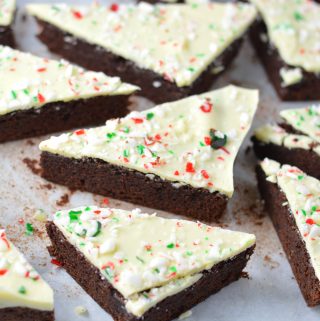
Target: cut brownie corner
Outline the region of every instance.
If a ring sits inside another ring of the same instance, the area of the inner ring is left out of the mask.
[[[320,156],[312,150],[308,150],[300,148],[294,148],[290,149],[282,145],[278,145],[273,143],[266,143],[259,140],[255,137],[252,137],[251,139],[253,143],[253,149],[256,156],[261,160],[265,158],[269,158],[277,161],[282,164],[289,164],[295,166],[299,168],[308,174],[316,178],[320,179]]]
[[[292,269],[293,273],[300,288],[302,294],[308,306],[313,307],[320,304],[320,282],[315,272],[308,250],[299,230],[289,205],[287,197],[277,184],[267,179],[267,175],[259,164],[256,168],[256,172],[260,194],[265,204],[265,208],[269,215],[272,221],[281,243]]]
[[[231,232],[238,235],[241,247],[233,254],[215,264],[209,269],[201,271],[201,275],[197,274],[184,275],[182,278],[174,279],[177,272],[172,272],[177,267],[171,267],[170,274],[173,279],[168,283],[145,289],[141,292],[137,292],[134,296],[126,296],[123,291],[133,279],[128,279],[123,287],[121,279],[128,274],[121,268],[127,264],[144,264],[137,267],[142,272],[138,275],[148,275],[142,270],[147,269],[150,263],[154,271],[158,271],[157,264],[165,264],[163,260],[158,260],[158,251],[152,241],[159,240],[154,236],[158,231],[168,228],[184,228],[184,224],[193,224],[195,229],[199,229],[199,224],[180,220],[177,222],[144,214],[144,219],[161,220],[162,229],[145,226],[153,233],[152,240],[148,238],[145,253],[141,252],[135,244],[136,236],[133,241],[134,250],[133,257],[137,263],[127,260],[115,261],[109,258],[113,251],[121,251],[126,254],[127,249],[123,249],[117,239],[121,233],[121,228],[125,229],[126,219],[123,215],[124,211],[118,210],[122,216],[119,222],[119,230],[112,244],[108,241],[104,242],[105,235],[109,235],[106,225],[102,223],[99,239],[101,243],[100,249],[106,249],[105,253],[107,262],[105,270],[96,262],[92,261],[91,255],[83,254],[84,249],[70,242],[70,235],[65,233],[64,228],[58,221],[56,217],[53,222],[49,221],[46,226],[56,257],[66,270],[99,305],[117,321],[169,321],[179,317],[183,313],[187,311],[224,287],[240,278],[243,270],[254,251],[255,243],[251,235],[245,233]],[[64,214],[82,221],[81,214],[90,217],[90,211],[94,211],[96,217],[105,217],[107,212],[115,213],[115,209],[84,207],[58,214],[62,218]],[[158,293],[162,293],[162,287],[166,288],[168,286],[170,291],[159,300],[151,301],[143,313],[137,314],[137,310],[133,309],[134,303],[138,296],[143,296],[145,300],[149,298],[149,294],[152,293],[151,298],[157,298]],[[223,247],[230,243],[225,239],[231,236],[228,232],[225,236],[221,234]],[[128,213],[132,226],[135,222],[136,214]],[[222,233],[224,232],[213,232],[214,228],[204,225],[200,225],[212,233]],[[170,252],[173,245],[168,243],[164,245],[165,251]],[[190,278],[194,280],[189,284],[183,287],[183,282]],[[151,262],[145,254],[149,251],[153,252]],[[87,245],[87,239],[83,235],[83,243]],[[126,237],[130,240],[130,233],[126,231]],[[172,221],[168,226],[163,221]],[[179,289],[170,292],[176,285]],[[141,238],[146,237],[144,232]],[[138,226],[134,231],[139,231]],[[138,281],[135,286],[140,286]],[[211,234],[207,234],[210,239]],[[129,240],[126,244],[131,244]],[[186,244],[190,242],[185,240]]]
[[[286,70],[295,69],[296,67],[287,65],[280,56],[278,50],[271,44],[267,34],[267,30],[263,21],[257,19],[255,23],[251,27],[249,33],[252,44],[264,68],[266,73],[276,92],[279,98],[284,101],[303,101],[320,100],[320,77],[315,73],[307,72],[302,69],[302,80],[298,83],[286,86],[283,86],[283,80],[280,73],[281,68]]]

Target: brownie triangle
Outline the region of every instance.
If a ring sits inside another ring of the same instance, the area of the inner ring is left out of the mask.
[[[136,5],[122,5],[114,4],[111,8],[99,5],[87,6],[79,6],[40,4],[31,4],[27,7],[30,14],[92,44],[98,45],[109,51],[135,63],[142,68],[152,70],[160,75],[164,75],[176,83],[179,87],[190,85],[212,61],[222,53],[236,39],[242,36],[255,17],[256,12],[252,5],[244,4],[226,4],[200,5],[194,6],[190,5],[154,6],[144,3]]]
[[[60,156],[67,160],[78,160],[82,162],[93,160],[98,160],[129,172],[136,171],[143,174],[145,178],[152,183],[157,176],[178,190],[182,190],[187,186],[194,190],[200,190],[211,195],[218,193],[228,198],[232,196],[234,190],[233,181],[233,164],[242,142],[251,125],[258,101],[258,91],[229,86],[222,89],[177,101],[160,105],[142,112],[134,111],[124,118],[107,121],[105,126],[88,129],[83,129],[53,137],[41,143],[40,148],[42,152]],[[47,165],[43,162],[44,176],[59,183],[65,183],[58,173],[67,169],[64,164],[53,176],[47,177]],[[90,175],[68,171],[72,175],[83,176],[84,181],[91,178],[98,179],[92,171]],[[108,188],[113,193],[115,189],[109,179]],[[126,197],[125,186],[120,194],[120,198]],[[147,204],[137,197],[132,201]],[[163,197],[158,189],[159,200]],[[106,190],[97,192],[104,194]],[[89,185],[84,184],[84,189]],[[215,215],[213,210],[210,215]]]
[[[0,316],[3,316],[5,320],[13,320],[15,315],[21,315],[21,311],[25,311],[25,320],[31,320],[31,315],[33,315],[33,320],[53,320],[53,311],[54,307],[53,292],[50,287],[27,261],[17,248],[9,241],[4,230],[0,228],[0,295],[1,299],[0,310]]]
[[[255,235],[229,231],[199,223],[181,220],[161,218],[155,215],[142,214],[140,210],[127,211],[118,209],[100,208],[93,206],[89,206],[56,212],[53,221],[55,228],[76,250],[82,254],[91,265],[98,269],[101,278],[112,285],[124,298],[127,311],[137,317],[141,317],[144,313],[166,298],[183,291],[192,286],[202,278],[204,272],[211,270],[214,266],[231,259],[253,247],[255,243]],[[48,231],[56,247],[56,233],[52,227]],[[69,261],[65,254],[55,251],[58,257],[67,262]]]

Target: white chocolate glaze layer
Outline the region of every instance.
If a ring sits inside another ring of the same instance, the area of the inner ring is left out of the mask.
[[[281,57],[288,65],[301,68],[308,72],[316,73],[320,73],[320,30],[319,26],[320,6],[315,1],[305,0],[250,0],[250,2],[256,5],[259,12],[260,12],[268,30],[268,35],[271,42],[277,49]]]
[[[21,307],[45,311],[53,311],[53,291],[49,286],[31,266],[24,257],[7,238],[4,230],[0,230],[0,308]]]
[[[129,95],[138,89],[138,87],[124,83],[117,77],[109,77],[102,73],[98,72],[87,71],[65,61],[56,61],[38,57],[25,53],[0,45],[0,74],[5,76],[0,78],[0,116],[15,111],[41,107],[49,103],[62,101],[67,102],[73,100],[83,99],[101,96],[114,95]]]
[[[177,183],[190,185],[194,187],[207,189],[212,192],[218,191],[230,197],[233,193],[233,166],[236,155],[243,140],[250,127],[258,102],[258,91],[229,86],[222,89],[164,104],[142,112],[133,112],[124,118],[108,121],[105,126],[84,130],[77,131],[48,139],[40,144],[40,150],[77,159],[88,157],[97,158],[109,163],[132,169],[148,174],[155,174],[164,179]],[[212,144],[216,139],[221,141],[223,146],[213,148]],[[214,137],[211,130],[215,130]]]
[[[288,132],[283,128],[277,125],[269,125],[269,124],[262,126],[255,130],[254,136],[260,141],[266,143],[271,143],[284,146],[290,149],[295,148],[300,148],[308,150],[312,150],[320,156],[320,150],[319,146],[320,142],[320,105],[312,105],[305,108],[289,109],[281,111],[280,115],[288,125],[290,125],[298,134]]]
[[[91,6],[69,6],[65,4],[56,5],[42,4],[31,4],[27,6],[28,12],[43,21],[47,22],[72,35],[92,44],[101,46],[111,52],[124,58],[135,62],[139,67],[151,70],[161,75],[166,79],[176,83],[179,87],[191,85],[210,64],[237,39],[241,37],[256,17],[256,11],[253,5],[240,3],[229,4],[217,3],[188,5],[184,4],[160,5],[151,5],[144,2],[137,5],[121,5],[115,4],[108,7],[95,4]]]
[[[276,145],[283,146],[289,149],[299,148],[307,150],[312,150],[320,155],[318,147],[319,146],[317,142],[308,136],[304,135],[300,135],[288,133],[281,127],[277,125],[271,125],[267,124],[256,129],[254,133],[255,138],[264,143],[271,143]]]
[[[92,206],[57,212],[54,217],[54,223],[72,245],[82,252],[89,261],[100,270],[101,274],[122,294],[127,301],[127,309],[134,314],[140,316],[147,310],[168,296],[175,294],[190,286],[200,279],[202,271],[211,269],[215,264],[229,259],[244,251],[255,244],[255,235],[230,231],[190,221],[162,218],[155,215],[142,214],[140,210],[126,211],[118,209],[100,208]]]
[[[305,108],[290,109],[281,111],[280,114],[283,119],[294,128],[308,136],[320,144],[320,105],[313,105]]]
[[[308,252],[310,256],[311,262],[317,277],[320,281],[320,181],[312,177],[307,175],[297,168],[287,165],[282,166],[278,163],[269,159],[265,159],[261,164],[262,168],[268,177],[269,181],[277,184],[288,200],[288,205],[291,213],[294,218],[302,239],[304,240]]]
[[[0,0],[0,27],[3,26],[8,26],[12,23],[16,6],[16,1],[14,0]]]

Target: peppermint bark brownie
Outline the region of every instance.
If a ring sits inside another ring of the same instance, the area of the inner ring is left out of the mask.
[[[282,165],[266,158],[257,169],[259,190],[265,202],[266,208],[272,220],[288,259],[298,284],[308,306],[315,306],[320,304],[320,193],[320,181],[312,177],[307,175],[298,168],[287,165]]]
[[[40,40],[44,42],[52,52],[59,54],[71,61],[90,69],[102,71],[113,76],[119,76],[124,80],[139,86],[143,90],[139,93],[157,103],[167,102],[180,99],[189,95],[204,92],[210,88],[214,79],[227,68],[240,49],[241,39],[256,16],[256,11],[254,7],[248,4],[225,4],[217,3],[194,6],[181,4],[168,6],[164,5],[152,5],[145,3],[134,5],[120,5],[114,4],[109,7],[100,6],[96,4],[92,6],[79,6],[34,4],[28,5],[28,12],[37,18],[41,29],[39,36]]]
[[[55,183],[66,185],[72,188],[88,191],[195,218],[208,221],[216,220],[223,214],[227,201],[233,195],[233,163],[243,140],[250,127],[258,102],[258,91],[229,86],[219,90],[161,105],[142,112],[133,112],[124,118],[108,121],[105,126],[86,130],[77,131],[48,139],[40,144],[41,153],[41,165],[43,169],[43,177]]]
[[[13,47],[15,46],[14,36],[13,34],[12,25],[14,20],[16,5],[16,1],[14,0],[0,0],[0,45],[5,45]]]
[[[298,167],[305,172],[310,175],[320,179],[320,105],[313,105],[305,108],[284,110],[280,114],[284,121],[278,125],[272,125],[268,124],[259,128],[255,131],[253,139],[254,145],[254,150],[257,156],[261,159],[267,157],[275,160],[283,164],[290,164]]]
[[[250,33],[252,42],[263,64],[268,76],[279,96],[283,100],[315,100],[320,99],[320,49],[319,45],[320,31],[318,27],[320,12],[320,5],[314,1],[304,0],[300,1],[290,0],[249,0],[256,5],[261,15],[261,19],[258,19],[251,29]]]
[[[31,266],[24,257],[12,243],[7,238],[4,230],[0,228],[0,321],[13,321],[17,320],[26,321],[54,321],[54,314],[53,291],[49,286]]]
[[[255,235],[230,231],[200,223],[173,219],[167,219],[142,213],[138,210],[128,211],[91,206],[56,212],[53,222],[47,223],[47,230],[52,243],[51,249],[68,273],[87,291],[90,296],[117,321],[167,321],[172,320],[232,282],[237,280],[254,250]]]
[[[123,116],[127,114],[128,99],[131,94],[136,91],[137,87],[124,83],[118,78],[111,78],[102,73],[86,71],[65,61],[56,61],[38,57],[0,45],[0,72],[2,76],[0,80],[0,142],[8,141],[50,133],[73,128],[91,125],[101,125],[108,119]]]

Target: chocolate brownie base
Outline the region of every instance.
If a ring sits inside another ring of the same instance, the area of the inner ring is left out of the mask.
[[[37,20],[41,28],[38,37],[48,48],[52,52],[60,55],[68,60],[91,70],[101,71],[111,76],[119,76],[122,80],[139,86],[141,89],[138,94],[158,103],[173,101],[183,98],[187,96],[207,91],[211,87],[212,83],[221,73],[215,75],[212,71],[215,67],[224,66],[224,70],[228,67],[239,51],[242,43],[241,39],[234,41],[198,78],[191,86],[179,87],[173,82],[167,80],[160,75],[150,70],[144,69],[139,67],[133,62],[116,55],[99,46],[91,44],[72,35],[67,33],[52,25],[41,20]]]
[[[263,65],[265,70],[279,97],[283,100],[293,101],[310,100],[316,100],[320,99],[320,75],[313,73],[307,72],[303,70],[303,78],[301,82],[287,87],[282,87],[282,79],[280,75],[280,69],[284,67],[287,68],[295,68],[295,67],[287,65],[282,59],[277,49],[268,41],[263,41],[264,37],[267,36],[267,31],[266,26],[262,20],[257,20],[250,29],[250,35],[251,41]]]
[[[54,312],[52,311],[41,311],[33,309],[17,307],[12,307],[14,308],[4,308],[0,309],[0,320],[3,321],[54,321]]]
[[[203,277],[192,286],[177,294],[165,299],[149,310],[140,318],[129,313],[125,308],[125,299],[101,274],[99,270],[86,259],[84,255],[68,242],[61,231],[57,228],[53,222],[47,222],[47,231],[52,243],[52,249],[56,257],[65,269],[104,310],[111,314],[115,321],[136,321],[140,320],[149,321],[169,321],[178,317],[182,314],[232,282],[240,279],[241,273],[254,250],[254,246],[241,253],[233,258],[215,265],[212,269],[203,272]]]
[[[43,177],[48,180],[60,184],[65,185],[73,189],[77,189],[103,195],[157,209],[163,210],[182,215],[195,219],[209,222],[216,221],[223,213],[226,207],[227,201],[227,197],[219,193],[210,193],[207,189],[197,188],[186,185],[175,187],[171,181],[164,180],[159,177],[154,175],[150,178],[143,173],[120,166],[113,165],[98,159],[89,158],[75,159],[62,156],[47,152],[42,152],[41,157],[41,166],[43,170]]]
[[[15,42],[13,32],[11,26],[7,27],[4,27],[0,26],[0,45],[1,45],[9,46],[13,48],[15,47]]]
[[[258,187],[261,195],[265,202],[265,207],[270,217],[277,232],[298,284],[308,306],[315,306],[320,304],[320,280],[315,276],[315,271],[311,263],[311,260],[306,248],[304,240],[302,239],[294,218],[288,206],[286,197],[276,184],[267,181],[266,176],[260,166],[257,169]]]
[[[253,144],[253,149],[256,155],[260,159],[269,158],[277,161],[283,164],[289,164],[297,167],[309,175],[320,179],[320,156],[315,152],[311,149],[307,150],[300,148],[295,148],[289,149],[284,146],[278,145],[271,143],[264,143],[254,137],[252,138]]]
[[[23,110],[0,116],[0,142],[10,141],[25,138],[37,136],[60,131],[87,126],[103,125],[107,119],[121,117],[125,116],[128,112],[127,108],[128,104],[128,95],[122,96],[102,96],[93,98],[70,101],[71,102],[58,102],[50,103],[40,108],[34,109]]]

